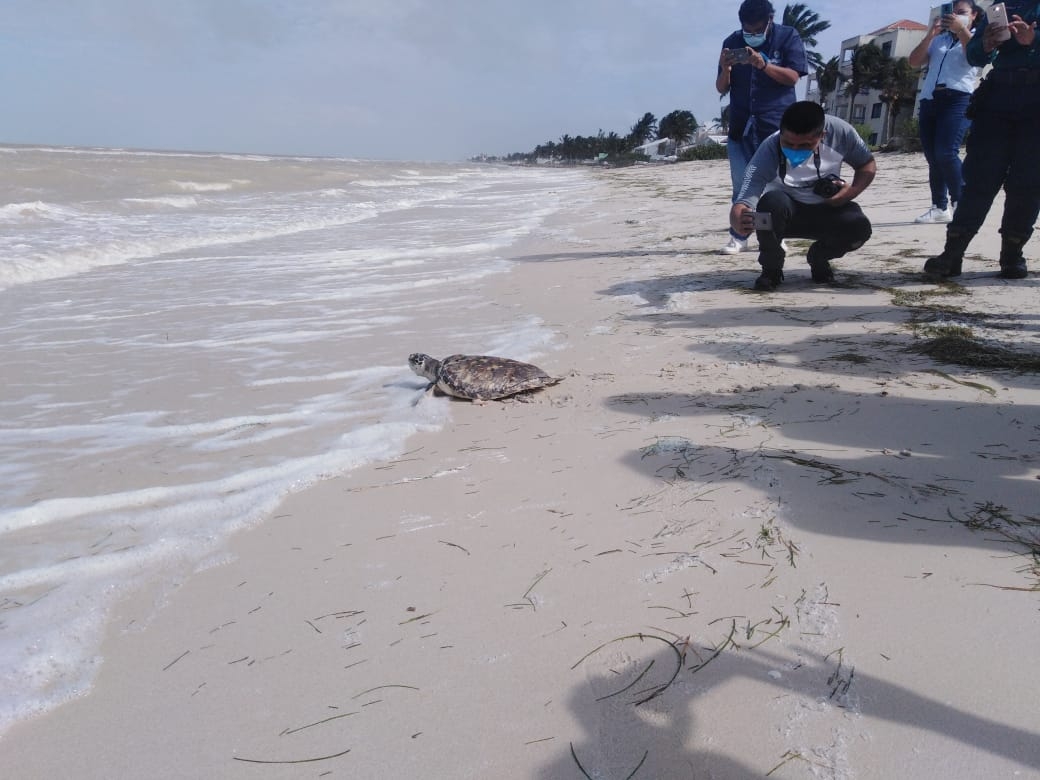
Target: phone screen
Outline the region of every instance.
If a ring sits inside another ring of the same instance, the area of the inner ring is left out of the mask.
[[[773,229],[773,223],[772,214],[769,212],[759,212],[752,212],[753,224],[756,230],[763,230],[767,231]]]
[[[952,3],[943,3],[940,9],[940,17],[944,17],[946,16],[953,15],[953,7]]]

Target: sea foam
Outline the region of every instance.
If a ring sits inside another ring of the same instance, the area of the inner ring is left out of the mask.
[[[0,673],[0,729],[90,691],[112,604],[142,587],[175,582],[222,556],[230,534],[269,518],[285,496],[317,482],[406,451],[409,436],[444,425],[452,403],[422,396],[426,384],[405,365],[409,352],[484,352],[530,360],[553,349],[553,331],[520,309],[507,312],[483,295],[482,280],[510,269],[509,253],[516,242],[540,230],[565,197],[584,197],[592,180],[577,172],[520,170],[490,166],[377,163],[343,160],[18,147],[1,156],[9,201],[0,205],[0,347],[5,357],[5,381],[0,388]]]

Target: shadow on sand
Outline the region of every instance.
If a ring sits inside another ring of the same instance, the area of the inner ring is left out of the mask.
[[[719,777],[734,780],[761,776],[790,762],[809,764],[828,777],[834,769],[819,755],[779,751],[769,768],[755,768],[721,750],[690,747],[715,741],[726,742],[727,735],[714,733],[723,724],[746,723],[746,730],[734,741],[761,745],[779,737],[774,733],[755,733],[756,709],[782,706],[793,713],[804,708],[834,719],[850,704],[864,717],[886,721],[930,733],[1035,770],[1040,770],[1040,735],[972,714],[875,677],[858,675],[833,656],[823,658],[804,650],[797,664],[763,650],[737,647],[730,638],[714,648],[675,645],[658,636],[643,635],[610,642],[577,663],[572,673],[577,678],[567,701],[583,733],[536,775],[544,780],[585,777],[614,779]],[[757,700],[733,702],[733,710],[718,720],[698,706],[700,697],[743,678],[773,688]],[[869,698],[857,695],[860,690],[869,691]]]

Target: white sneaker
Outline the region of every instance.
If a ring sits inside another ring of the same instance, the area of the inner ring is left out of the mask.
[[[729,241],[725,246],[721,248],[720,253],[733,255],[748,251],[748,241],[745,237],[743,239],[736,237],[731,234]]]
[[[952,213],[951,208],[941,209],[933,204],[929,210],[915,219],[914,222],[920,224],[934,224],[949,223],[952,219]]]

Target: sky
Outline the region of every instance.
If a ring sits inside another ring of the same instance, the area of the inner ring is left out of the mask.
[[[674,110],[691,110],[701,124],[711,124],[722,108],[713,84],[722,39],[738,28],[739,0],[367,0],[0,0],[0,143],[209,151],[434,161],[523,152],[560,137],[615,132],[624,135],[647,111],[660,118]],[[866,4],[844,0],[811,0],[805,4],[833,23],[814,47],[826,59],[839,54],[841,41],[905,18],[926,22],[930,5],[881,0]],[[773,0],[778,19],[786,4]]]

